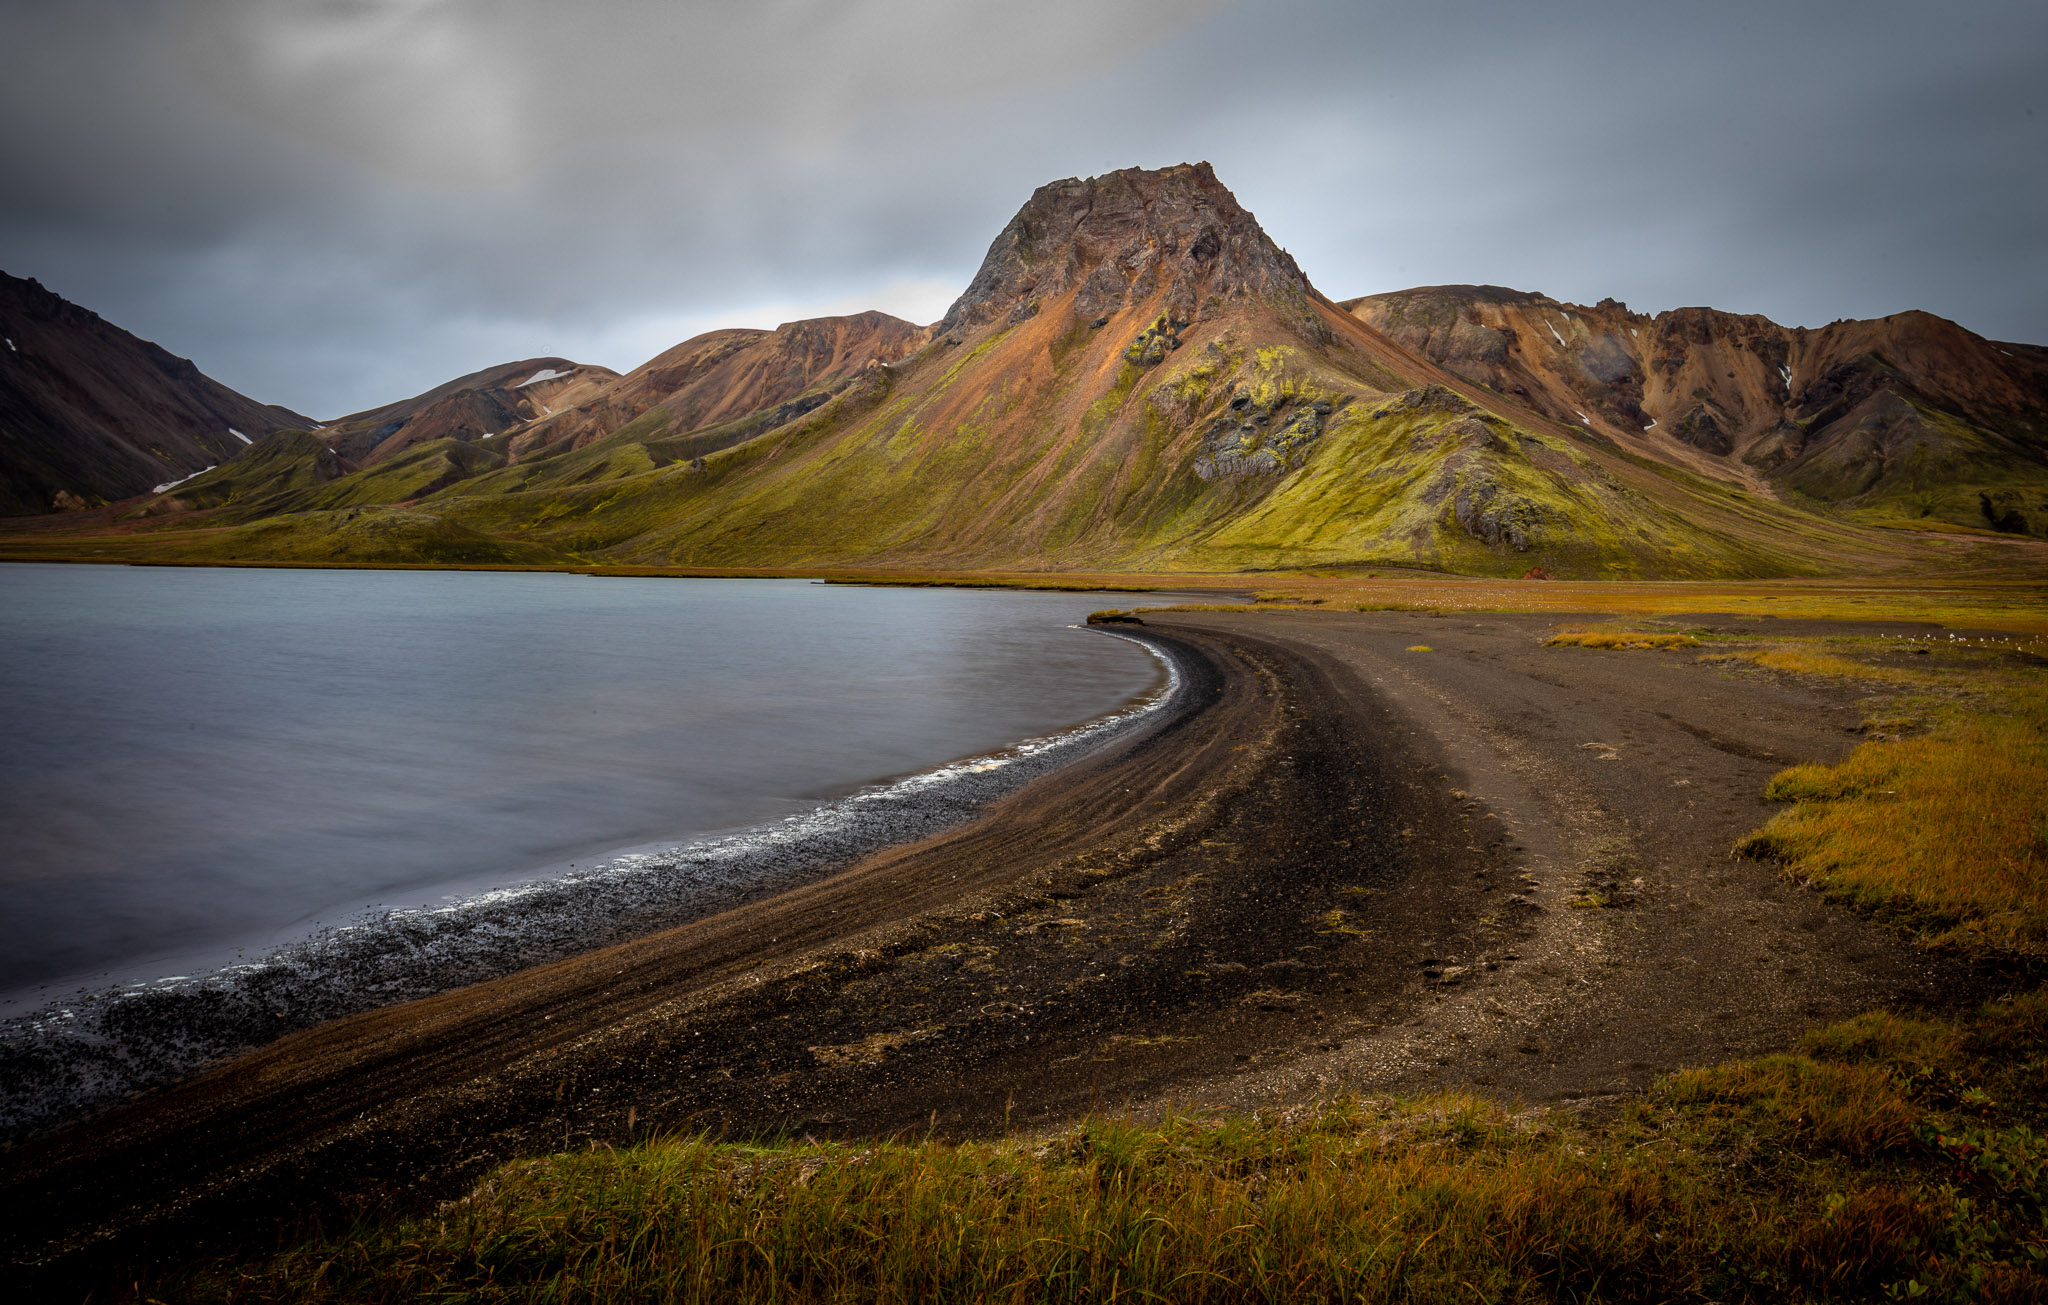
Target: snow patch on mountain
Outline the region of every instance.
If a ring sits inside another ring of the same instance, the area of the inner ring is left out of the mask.
[[[219,464],[214,464],[181,478],[168,482],[156,485],[151,492],[158,494],[164,493],[175,487],[214,469]]]

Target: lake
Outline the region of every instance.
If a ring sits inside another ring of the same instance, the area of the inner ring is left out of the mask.
[[[515,884],[642,865],[650,853],[778,821],[797,824],[832,800],[1123,710],[1161,684],[1161,664],[1141,645],[1077,627],[1104,595],[839,586],[791,580],[605,578],[556,574],[9,565],[0,568],[0,843],[0,1013],[26,1012],[68,993],[203,974],[378,910],[445,907]]]

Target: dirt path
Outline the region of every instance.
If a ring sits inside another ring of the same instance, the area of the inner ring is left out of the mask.
[[[1296,1057],[1271,1071],[1210,1080],[1187,1091],[1208,1103],[1237,1107],[1329,1091],[1341,1083],[1376,1092],[1462,1084],[1530,1102],[1597,1098],[1638,1089],[1668,1070],[1785,1047],[1802,1029],[1882,1004],[1952,1004],[1976,993],[1974,981],[1779,878],[1773,868],[1731,858],[1731,845],[1777,809],[1761,796],[1770,776],[1791,763],[1838,760],[1857,744],[1867,709],[1858,689],[1699,662],[1690,654],[1542,646],[1557,616],[1381,614],[1341,617],[1274,614],[1255,619],[1262,639],[1348,667],[1387,708],[1415,767],[1414,782],[1440,785],[1499,840],[1510,902],[1532,904],[1517,937],[1482,937],[1472,950],[1424,956],[1407,947],[1415,1002],[1402,1018],[1377,1029],[1358,1024],[1334,1052]],[[1851,633],[1846,624],[1731,621],[1730,633]]]
[[[1955,983],[1885,937],[1727,855],[1732,840],[1767,816],[1760,787],[1778,765],[1839,755],[1862,714],[1849,699],[1657,654],[1542,648],[1552,618],[1200,614],[1154,618],[1144,633],[1169,645],[1185,669],[1188,699],[1156,728],[1031,786],[975,825],[879,856],[837,877],[642,941],[296,1035],[180,1089],[13,1151],[1,1189],[7,1254],[58,1295],[119,1261],[261,1246],[303,1213],[429,1203],[458,1193],[489,1165],[519,1154],[682,1130],[870,1135],[906,1128],[959,1134],[1048,1125],[1100,1104],[1184,1102],[1242,1105],[1348,1085],[1374,1091],[1456,1082],[1547,1100],[1621,1092],[1675,1066],[1784,1044],[1800,1027],[1876,1003],[1937,999]],[[1569,906],[1589,886],[1610,906]]]

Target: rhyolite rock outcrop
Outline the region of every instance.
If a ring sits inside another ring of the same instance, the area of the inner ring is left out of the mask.
[[[1304,328],[1321,330],[1306,307],[1313,291],[1294,259],[1278,246],[1204,162],[1152,170],[1126,169],[1087,179],[1070,178],[1041,186],[996,237],[970,285],[934,330],[939,338],[953,344],[988,323],[1028,320],[1044,305],[1073,293],[1071,313],[1091,323],[1164,292],[1164,314],[1179,329],[1251,299],[1293,305]]]

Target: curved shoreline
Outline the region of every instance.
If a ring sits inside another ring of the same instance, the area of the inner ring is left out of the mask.
[[[1185,660],[1184,709],[1011,795],[974,823],[872,856],[844,872],[652,937],[297,1034],[183,1087],[16,1150],[3,1184],[8,1258],[73,1283],[120,1262],[262,1249],[284,1221],[359,1211],[366,1200],[427,1210],[505,1159],[674,1132],[875,1136],[901,1130],[979,1133],[1056,1125],[1098,1103],[1253,1105],[1336,1089],[1417,1090],[1451,1082],[1558,1101],[1625,1091],[1682,1064],[1778,1046],[1808,1023],[1889,1001],[1933,1000],[1950,974],[1869,926],[1787,891],[1769,868],[1729,863],[1728,842],[1756,821],[1762,780],[1785,759],[1830,756],[1853,705],[1674,661],[1542,647],[1543,618],[1174,614],[1131,634],[1172,644]],[[1573,895],[1628,857],[1638,864],[1610,910],[1571,910]],[[1687,723],[1704,711],[1748,751],[1701,743]],[[1443,654],[1409,653],[1426,631]]]
[[[374,910],[210,973],[101,988],[0,1020],[0,1146],[83,1120],[113,1102],[165,1088],[216,1065],[333,1020],[459,989],[686,924],[834,873],[868,856],[964,825],[1030,782],[1119,740],[1174,707],[1184,679],[1170,652],[1152,641],[1100,631],[1146,648],[1162,665],[1162,682],[1120,707],[1061,730],[859,789],[799,813],[739,831],[662,848],[613,854],[588,869],[483,891],[438,906]]]

